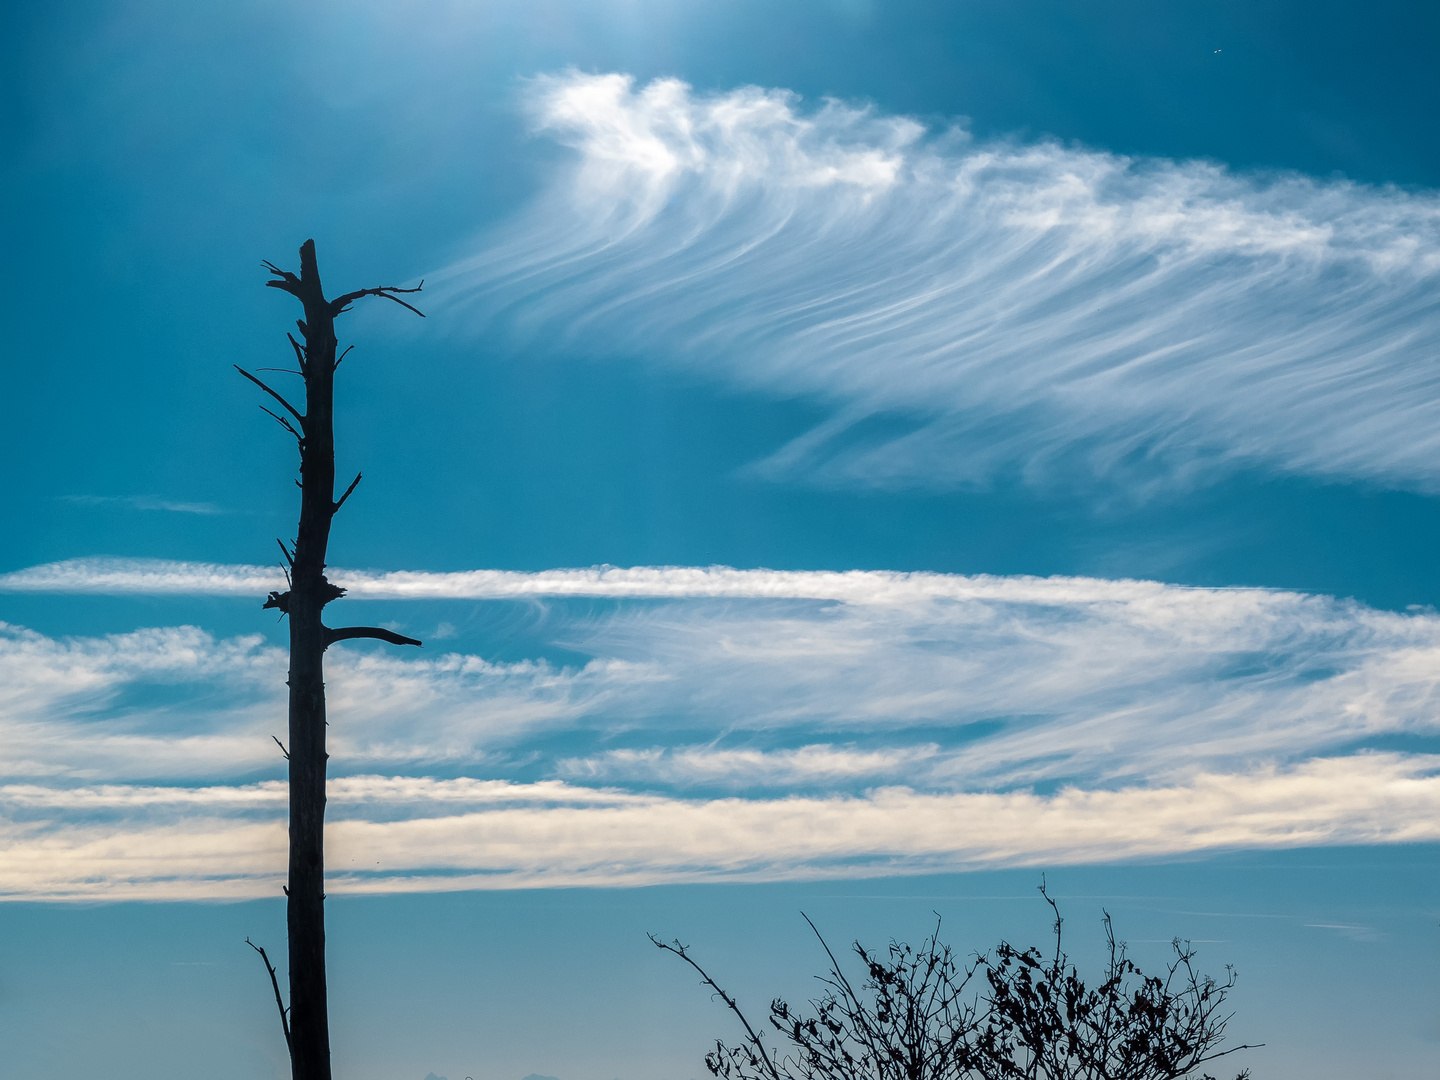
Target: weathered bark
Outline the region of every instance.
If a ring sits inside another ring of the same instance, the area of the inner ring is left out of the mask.
[[[378,627],[329,628],[322,623],[323,608],[346,591],[330,583],[324,574],[332,520],[355,486],[354,482],[336,502],[333,418],[334,375],[339,361],[333,320],[361,296],[384,296],[410,308],[394,294],[419,289],[373,288],[326,300],[321,284],[313,240],[300,248],[301,267],[299,276],[266,264],[276,279],[265,284],[287,291],[302,302],[305,317],[298,324],[304,345],[290,338],[305,386],[305,414],[249,372],[240,372],[280,403],[299,428],[283,415],[270,413],[298,439],[300,454],[301,513],[293,549],[285,550],[291,586],[286,593],[271,593],[264,606],[278,609],[290,618],[289,711],[289,866],[287,894],[290,1000],[287,1034],[294,1080],[331,1080],[325,959],[323,830],[326,796],[326,711],[323,662],[325,649],[334,641],[364,637],[417,646],[421,643]]]

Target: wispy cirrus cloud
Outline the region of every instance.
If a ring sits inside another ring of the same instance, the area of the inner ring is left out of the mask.
[[[474,327],[532,346],[684,366],[757,390],[828,403],[834,418],[758,466],[769,474],[875,486],[981,484],[1006,476],[1036,481],[1122,479],[1137,489],[1243,465],[1431,491],[1440,486],[1440,391],[1429,370],[1440,343],[1440,197],[1288,175],[1237,175],[1211,163],[1137,159],[1045,142],[975,141],[959,130],[933,134],[912,120],[831,101],[807,110],[792,93],[751,87],[704,95],[673,79],[637,87],[628,76],[571,73],[534,79],[529,97],[536,129],[573,149],[575,158],[530,210],[481,242],[479,253],[429,277],[452,310],[468,312]]]

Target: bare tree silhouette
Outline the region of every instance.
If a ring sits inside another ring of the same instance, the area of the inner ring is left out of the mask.
[[[291,345],[305,392],[304,413],[250,371],[236,369],[278,403],[283,413],[261,407],[297,440],[300,458],[301,507],[297,535],[290,546],[279,540],[290,589],[271,593],[263,606],[288,615],[290,632],[289,703],[289,747],[280,746],[289,763],[289,861],[287,899],[290,1006],[283,1006],[274,970],[264,952],[256,946],[269,971],[289,1049],[294,1080],[331,1080],[325,957],[323,831],[327,753],[323,660],[326,647],[340,640],[371,638],[399,645],[420,646],[421,642],[379,627],[328,628],[322,621],[323,608],[346,592],[324,576],[332,521],[361,480],[359,473],[336,501],[333,414],[335,372],[346,354],[338,354],[333,321],[361,297],[384,297],[424,317],[399,295],[421,291],[382,285],[326,299],[321,285],[313,239],[301,246],[299,275],[265,263],[273,278],[266,285],[289,293],[302,303],[305,315],[297,324],[304,343],[287,334]]]
[[[1208,1063],[1254,1046],[1240,1045],[1220,1050],[1231,1014],[1223,1012],[1225,1000],[1237,979],[1232,967],[1223,983],[1197,972],[1192,964],[1196,953],[1188,942],[1172,940],[1174,958],[1161,975],[1145,975],[1127,956],[1125,944],[1115,939],[1111,916],[1105,911],[1102,922],[1108,948],[1105,977],[1095,988],[1088,988],[1062,948],[1062,916],[1042,881],[1040,892],[1053,912],[1054,949],[1047,960],[1037,948],[1019,950],[1004,941],[991,957],[977,961],[988,983],[987,1020],[980,1047],[992,1070],[985,1076],[1011,1080],[1047,1078],[1082,1080],[1178,1080],[1190,1077],[1214,1078],[1198,1071]],[[1245,1080],[1250,1072],[1244,1069],[1235,1080]]]
[[[1221,1010],[1236,978],[1232,969],[1223,984],[1195,972],[1190,944],[1174,940],[1175,959],[1160,976],[1146,976],[1127,958],[1124,944],[1116,941],[1108,912],[1102,921],[1109,949],[1104,980],[1088,988],[1063,950],[1060,912],[1042,882],[1040,892],[1054,913],[1054,949],[1048,960],[1037,948],[1019,950],[1006,943],[964,967],[939,940],[939,928],[917,948],[893,940],[884,955],[853,944],[866,976],[857,988],[811,921],[805,916],[830,961],[830,974],[816,977],[825,989],[806,1016],[778,997],[770,1005],[773,1047],[680,942],[650,941],[688,963],[739,1019],[746,1035],[737,1046],[720,1041],[704,1060],[710,1072],[722,1080],[1203,1080],[1215,1080],[1201,1066],[1251,1046],[1220,1048],[1230,1016]]]
[[[747,1035],[737,1047],[719,1041],[705,1060],[711,1073],[726,1080],[962,1080],[979,1075],[977,1041],[981,1021],[977,1004],[964,993],[975,972],[957,965],[950,948],[938,941],[938,929],[917,948],[892,941],[887,955],[875,954],[857,942],[853,947],[867,974],[859,989],[848,978],[814,923],[802,913],[831,961],[829,976],[816,976],[826,991],[812,1003],[813,1015],[803,1016],[778,997],[770,1005],[770,1023],[790,1046],[788,1054],[767,1047],[733,998],[715,983],[679,942],[665,943],[651,935],[651,942],[688,962],[740,1020]]]

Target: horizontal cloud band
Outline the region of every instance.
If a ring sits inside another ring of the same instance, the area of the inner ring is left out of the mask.
[[[547,641],[577,659],[561,666],[542,659],[501,663],[462,653],[397,655],[335,648],[330,663],[336,761],[354,769],[480,766],[494,770],[538,739],[553,776],[589,781],[786,789],[897,782],[942,788],[1165,776],[1358,748],[1374,739],[1434,737],[1440,684],[1440,620],[1431,613],[1395,614],[1336,599],[1275,591],[1179,588],[1147,581],[645,567],[517,572],[336,574],[358,596],[395,600],[514,599],[548,603]],[[61,642],[16,628],[0,628],[0,691],[6,752],[0,767],[8,777],[67,776],[79,780],[187,775],[196,780],[263,768],[273,760],[274,717],[282,714],[284,654],[253,637],[219,641],[184,627]],[[164,563],[80,562],[41,567],[0,578],[0,587],[101,591],[259,594],[269,582],[260,568]],[[139,706],[150,689],[191,705]],[[603,597],[607,604],[566,605],[571,597]]]
[[[1440,841],[1440,759],[1374,754],[1310,761],[1292,769],[1197,777],[1184,786],[1093,791],[1066,789],[1048,797],[1028,793],[931,795],[886,788],[860,797],[688,800],[546,786],[416,783],[408,778],[352,777],[331,787],[337,813],[327,828],[331,893],[360,893],[733,880],[768,880],[944,871],[979,867],[1072,864],[1231,849]],[[236,899],[276,894],[283,879],[284,831],[280,821],[246,822],[211,816],[174,818],[179,807],[238,805],[262,800],[278,812],[284,805],[279,784],[228,790],[113,789],[74,793],[73,807],[97,798],[170,817],[98,824],[0,825],[0,899]],[[366,820],[363,811],[399,789],[418,802],[421,815],[401,821]],[[0,810],[32,802],[35,792],[0,787]],[[443,813],[450,802],[500,803],[481,812]]]
[[[437,599],[472,600],[470,652],[335,647],[327,660],[334,844],[374,850],[335,886],[352,889],[454,888],[870,873],[1164,855],[1224,847],[1432,840],[1440,720],[1440,616],[1378,611],[1352,601],[1269,590],[1180,588],[1149,581],[642,567],[537,572],[335,573],[358,596],[389,600],[402,628],[428,639]],[[185,625],[63,640],[0,623],[0,849],[10,853],[0,875],[15,895],[95,895],[255,895],[279,866],[282,760],[271,736],[284,733],[285,652],[256,634],[222,640]],[[4,589],[257,596],[277,584],[265,568],[94,560],[31,568],[0,579]],[[507,661],[484,655],[487,624],[514,657],[514,613],[521,612],[537,654]]]
[[[347,598],[378,600],[470,599],[521,599],[531,597],[823,599],[857,603],[889,604],[938,599],[1006,599],[1018,602],[1125,601],[1157,596],[1183,588],[1150,581],[1083,578],[943,574],[931,572],[741,570],[723,566],[701,567],[666,566],[625,568],[602,566],[533,572],[485,570],[451,572],[330,570],[331,579],[347,588]],[[103,558],[71,560],[33,567],[0,575],[0,592],[46,592],[80,594],[203,595],[262,596],[268,591],[287,587],[279,568],[156,560]],[[1272,591],[1248,589],[1194,589],[1198,593]]]

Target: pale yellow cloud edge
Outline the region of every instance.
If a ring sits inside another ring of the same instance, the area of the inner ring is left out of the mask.
[[[1440,757],[1367,753],[1233,774],[1202,774],[1176,786],[1027,793],[925,794],[902,788],[879,789],[860,797],[688,800],[657,796],[625,796],[591,805],[555,804],[536,791],[533,802],[455,813],[439,795],[430,814],[397,821],[338,819],[328,826],[329,893],[349,894],[858,877],[996,867],[1077,864],[1189,855],[1231,849],[1440,842]],[[157,824],[0,825],[0,897],[15,900],[237,900],[279,895],[285,864],[285,830],[281,821],[234,820],[211,813]]]

